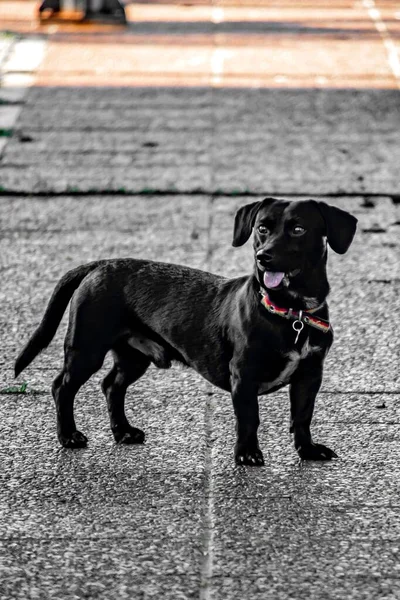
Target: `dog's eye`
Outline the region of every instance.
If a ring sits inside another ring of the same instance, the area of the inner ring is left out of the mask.
[[[268,227],[266,225],[260,224],[258,227],[258,231],[260,234],[264,234],[268,233]]]
[[[305,233],[305,229],[301,226],[299,225],[297,225],[293,227],[292,232],[293,235],[298,236],[302,235]]]

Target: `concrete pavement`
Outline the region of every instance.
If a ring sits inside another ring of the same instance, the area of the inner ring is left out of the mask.
[[[40,29],[31,17],[34,3],[1,3],[0,12],[12,33],[1,38],[0,173],[1,368],[0,373],[0,599],[158,599],[271,600],[400,598],[399,543],[400,537],[399,292],[399,97],[396,67],[388,40],[398,47],[399,22],[395,2],[357,2],[256,5],[232,4],[178,6],[135,4],[129,8],[136,22],[126,31],[94,26],[47,25]],[[251,246],[230,247],[234,210],[264,194],[290,194],[293,198],[318,197],[352,211],[359,219],[358,234],[347,256],[330,255],[331,310],[336,340],[329,357],[313,423],[315,439],[334,447],[340,458],[329,464],[299,463],[289,435],[287,390],[262,399],[260,440],[267,462],[262,469],[235,468],[233,461],[234,419],[229,396],[211,387],[192,371],[176,367],[165,372],[152,368],[127,394],[129,418],[148,434],[144,447],[116,447],[109,430],[105,403],[99,385],[111,361],[79,392],[76,421],[89,438],[89,448],[75,452],[58,448],[50,384],[61,366],[65,318],[51,346],[20,378],[29,384],[25,394],[11,393],[13,359],[36,325],[58,277],[69,268],[100,257],[141,256],[186,264],[233,277],[251,270]]]

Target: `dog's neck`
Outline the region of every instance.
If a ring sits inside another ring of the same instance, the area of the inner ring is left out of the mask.
[[[292,279],[289,279],[289,284],[277,290],[271,289],[265,290],[260,282],[258,270],[256,265],[254,276],[254,284],[259,294],[260,289],[267,293],[270,300],[275,304],[284,308],[292,308],[296,310],[310,310],[322,306],[325,302],[330,290],[326,272],[326,259],[319,263],[316,267],[307,271],[307,273],[301,273]]]

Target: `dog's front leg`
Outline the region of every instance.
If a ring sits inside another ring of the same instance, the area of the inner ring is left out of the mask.
[[[291,421],[291,426],[290,430],[294,435],[294,444],[300,458],[307,460],[328,460],[337,456],[335,452],[329,448],[321,444],[315,444],[312,440],[310,428],[316,397],[322,382],[322,363],[317,360],[308,359],[304,360],[292,379],[290,387]]]
[[[249,372],[244,373],[235,363],[231,362],[230,366],[231,380],[231,390],[234,410],[236,418],[236,427],[237,439],[234,452],[235,458],[235,462],[240,465],[259,466],[264,464],[263,456],[258,444],[257,432],[260,421],[259,418],[258,395],[258,384]]]

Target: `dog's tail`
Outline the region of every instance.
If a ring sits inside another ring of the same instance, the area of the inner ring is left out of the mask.
[[[55,334],[70,300],[74,292],[79,286],[83,279],[92,271],[107,261],[96,261],[76,268],[68,272],[60,279],[55,288],[49,302],[41,322],[26,345],[17,358],[15,364],[15,378],[30,364],[39,353],[49,345]]]

